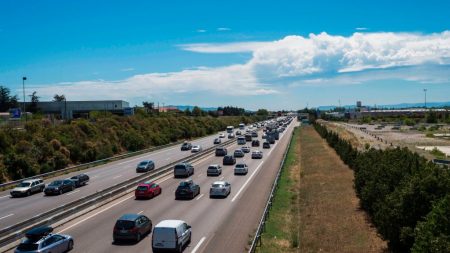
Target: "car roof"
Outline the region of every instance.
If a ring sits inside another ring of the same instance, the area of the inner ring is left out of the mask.
[[[137,218],[141,216],[140,214],[125,214],[121,216],[118,220],[122,220],[133,221],[137,219]]]
[[[219,164],[210,164],[212,165],[208,165],[211,167],[219,167]]]
[[[224,181],[216,181],[212,183],[213,185],[216,184],[225,184],[228,182]]]
[[[184,221],[180,220],[164,220],[160,222],[154,227],[157,228],[175,228],[184,223],[185,223]]]
[[[43,179],[29,179],[27,180],[23,180],[22,183],[28,183],[38,181]]]

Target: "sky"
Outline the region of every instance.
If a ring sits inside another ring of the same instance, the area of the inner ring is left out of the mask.
[[[68,100],[97,100],[118,99],[128,101],[132,105],[141,105],[143,101],[176,105],[195,105],[209,107],[230,105],[253,109],[287,110],[326,105],[350,105],[360,101],[366,105],[424,102],[424,89],[427,89],[427,101],[450,101],[450,1],[323,1],[261,1],[126,1],[0,0],[0,85],[8,87],[22,99],[22,77],[26,76],[26,95],[36,91],[41,101],[51,100],[54,94],[64,94]]]

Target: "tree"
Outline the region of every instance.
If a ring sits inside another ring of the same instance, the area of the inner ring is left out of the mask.
[[[150,102],[144,101],[143,103],[143,107],[146,109],[147,113],[149,112],[153,112],[154,108],[154,102]]]
[[[40,97],[36,95],[38,93],[35,91],[31,94],[33,95],[29,95],[30,97],[31,102],[28,109],[30,112],[35,113],[38,111],[37,102],[38,104],[39,100]]]
[[[10,89],[6,87],[2,86],[0,86],[0,111],[3,111],[1,112],[7,111],[12,108],[18,107],[18,99],[17,95],[11,96],[10,93]]]
[[[429,123],[437,123],[437,115],[435,111],[431,110],[427,113],[426,118],[426,122]]]
[[[258,109],[258,112],[257,110],[256,115],[261,116],[268,116],[269,114],[269,112],[265,109]]]
[[[62,95],[55,94],[53,98],[55,99],[52,101],[57,102],[61,102],[66,100],[65,95],[61,94]]]
[[[192,116],[193,116],[197,117],[202,116],[202,110],[197,106],[195,106],[192,111]]]

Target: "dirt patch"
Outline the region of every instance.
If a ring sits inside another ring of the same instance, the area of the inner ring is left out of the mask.
[[[301,152],[300,160],[301,176],[299,210],[299,252],[385,252],[387,248],[386,243],[380,239],[373,227],[367,221],[366,214],[359,209],[359,203],[353,188],[353,173],[340,159],[336,154],[315,131],[312,127],[304,127],[300,132],[300,140],[299,144]]]

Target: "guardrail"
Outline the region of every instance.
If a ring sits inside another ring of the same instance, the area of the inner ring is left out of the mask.
[[[284,153],[283,158],[280,164],[275,180],[273,184],[262,216],[257,228],[255,236],[253,240],[250,248],[248,252],[250,253],[254,253],[255,252],[257,247],[262,245],[261,235],[265,230],[265,224],[269,215],[269,212],[272,206],[272,201],[277,189],[278,189],[278,185],[280,178],[281,173],[289,150],[291,145],[292,137],[294,133],[294,131],[292,131],[288,145]]]
[[[127,180],[123,182],[99,191],[95,193],[58,207],[43,213],[37,215],[31,218],[0,230],[0,247],[4,246],[23,237],[26,231],[34,227],[46,225],[50,225],[82,210],[88,207],[99,203],[109,198],[116,197],[129,189],[136,187],[137,183],[159,176],[160,176],[173,170],[173,166],[181,162],[189,162],[200,158],[214,152],[217,147],[221,147],[229,145],[233,143],[236,139],[232,139],[220,144],[209,148],[199,153],[180,159],[151,172],[143,174]]]
[[[158,150],[173,146],[178,145],[185,141],[181,141],[168,144],[150,148],[124,154],[103,159],[87,163],[77,165],[68,167],[63,169],[50,172],[41,174],[26,178],[1,184],[0,185],[0,190],[2,190],[13,185],[15,185],[25,180],[40,178],[47,178],[59,174],[68,172],[75,171],[105,163],[106,162],[118,160],[138,155]]]

